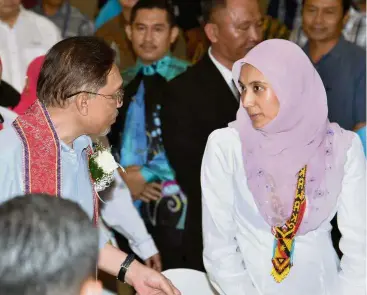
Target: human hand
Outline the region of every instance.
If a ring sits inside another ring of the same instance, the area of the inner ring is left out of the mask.
[[[140,195],[136,196],[135,200],[138,199],[142,200],[143,202],[148,203],[151,201],[156,201],[162,197],[162,186],[160,183],[154,182],[152,183],[146,183],[143,191]]]
[[[159,253],[157,253],[149,258],[145,261],[145,265],[161,273],[162,269],[161,257]]]
[[[130,192],[134,199],[138,199],[137,198],[144,190],[146,182],[142,175],[140,171],[141,167],[139,166],[130,166],[126,168],[125,169],[126,173],[122,173],[124,174],[120,176],[124,177],[123,178],[130,191]]]
[[[126,283],[134,287],[138,295],[182,295],[173,285],[170,281],[161,274],[154,270],[143,265],[135,260],[130,266],[127,271],[126,276]]]

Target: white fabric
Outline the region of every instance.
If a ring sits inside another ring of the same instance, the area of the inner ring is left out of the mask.
[[[208,54],[211,60],[219,71],[223,77],[227,84],[231,90],[235,97],[237,97],[238,93],[237,88],[236,90],[235,84],[231,81],[233,80],[232,71],[223,65],[217,60],[215,58],[212,54],[211,51],[211,46],[208,51]]]
[[[262,218],[256,206],[252,195],[247,186],[241,151],[241,143],[237,131],[231,128],[224,128],[213,132],[209,138],[203,159],[201,176],[203,199],[204,264],[212,282],[220,294],[233,295],[348,295],[366,295],[366,181],[365,160],[360,140],[356,134],[348,154],[342,188],[334,211],[319,228],[295,239],[294,264],[287,278],[278,285],[270,274],[272,267],[271,263],[274,239],[270,227]],[[340,263],[333,247],[330,235],[331,228],[330,221],[338,210],[338,223],[342,236],[340,248],[344,255]]]
[[[170,280],[173,284],[181,293],[181,295],[213,295],[217,294],[211,286],[207,276],[205,273],[196,270],[188,269],[173,269],[165,271],[161,273]]]
[[[128,239],[130,247],[141,259],[145,260],[158,253],[158,251],[152,238],[148,232],[142,219],[134,205],[132,199],[129,189],[116,170],[115,172],[115,183],[112,189],[111,194],[106,206],[102,209],[103,220],[107,223],[106,224],[120,233]],[[120,214],[117,215],[116,208],[121,208]]]
[[[46,54],[49,49],[56,43],[61,40],[60,30],[48,19],[22,7],[19,15],[14,27],[10,27],[5,23],[0,20],[0,55],[3,66],[3,70],[2,79],[14,87],[17,91],[21,93],[25,85],[25,81],[26,73],[29,63],[38,56]]]

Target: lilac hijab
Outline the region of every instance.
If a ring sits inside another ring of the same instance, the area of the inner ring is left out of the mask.
[[[326,93],[321,78],[302,49],[293,43],[285,40],[273,39],[262,42],[253,49],[242,59],[236,62],[233,67],[233,77],[237,88],[241,92],[238,82],[242,66],[247,63],[261,71],[271,85],[280,103],[280,109],[277,117],[261,129],[255,129],[245,109],[241,105],[238,111],[236,120],[228,125],[237,130],[241,138],[244,164],[248,185],[261,215],[270,226],[282,226],[290,216],[295,196],[298,171],[307,164],[306,185],[306,211],[301,225],[298,234],[304,234],[315,229],[335,210],[342,183],[347,152],[351,145],[353,136],[351,132],[343,130],[336,124],[331,124],[328,119],[328,113]]]

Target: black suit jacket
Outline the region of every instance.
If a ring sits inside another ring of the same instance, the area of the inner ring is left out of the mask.
[[[202,159],[208,137],[212,131],[226,126],[235,119],[239,104],[223,77],[208,55],[184,73],[168,83],[164,93],[161,117],[162,122],[164,146],[170,163],[176,173],[176,178],[188,198],[188,207],[183,246],[187,263],[186,267],[203,270],[202,255],[203,246],[202,241],[201,198],[200,172]]]

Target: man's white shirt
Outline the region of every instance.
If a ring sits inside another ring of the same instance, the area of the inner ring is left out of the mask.
[[[46,18],[22,7],[16,23],[12,28],[7,24],[0,20],[0,56],[2,61],[3,67],[2,79],[14,87],[18,92],[22,92],[25,85],[27,68],[31,61],[37,57],[46,54],[49,49],[55,44],[61,40],[61,35],[59,30],[56,25]]]

